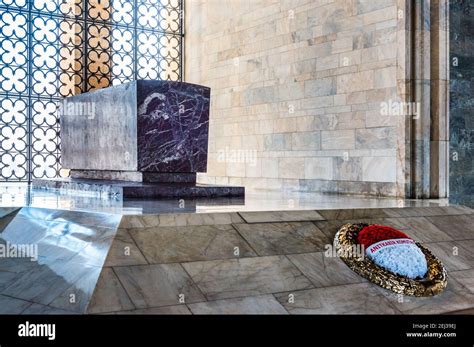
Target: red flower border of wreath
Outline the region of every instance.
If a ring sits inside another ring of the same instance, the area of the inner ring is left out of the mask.
[[[366,249],[371,245],[380,241],[392,239],[398,239],[402,238],[411,239],[408,235],[398,230],[391,227],[380,225],[373,224],[365,227],[361,229],[357,236],[357,243],[361,244]]]

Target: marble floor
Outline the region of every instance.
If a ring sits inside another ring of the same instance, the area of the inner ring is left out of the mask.
[[[111,198],[105,199],[86,192],[70,194],[59,190],[54,191],[38,190],[33,190],[25,184],[0,184],[0,207],[22,207],[26,206],[44,208],[78,211],[89,211],[125,215],[157,214],[166,213],[203,213],[249,211],[269,211],[323,209],[352,208],[375,208],[421,206],[444,206],[450,203],[446,200],[420,200],[359,196],[320,194],[312,192],[304,192],[284,191],[280,192],[263,190],[247,192],[245,198],[181,199],[139,199],[141,200]]]
[[[128,314],[405,314],[474,313],[474,210],[458,206],[447,207],[323,210],[225,213],[196,215],[124,216],[87,312],[93,313]],[[430,248],[444,263],[448,271],[449,281],[446,290],[439,296],[428,298],[401,297],[368,282],[351,271],[340,259],[324,256],[325,246],[330,244],[337,230],[343,223],[361,221],[391,225],[404,231]],[[124,255],[123,249],[129,249],[128,255]]]
[[[0,256],[0,314],[31,313],[85,313],[121,219],[119,215],[79,212],[25,207],[20,209],[0,208]]]
[[[381,314],[474,313],[474,210],[463,206],[385,207],[382,202],[374,208],[317,209],[313,208],[265,211],[211,212],[191,213],[126,214],[29,207],[0,207],[0,245],[37,245],[36,261],[19,257],[0,258],[0,314],[9,314],[317,314]],[[341,224],[357,221],[390,225],[402,230],[430,248],[444,263],[448,272],[448,287],[441,295],[430,298],[401,297],[374,285],[352,272],[339,258],[327,257],[324,252]]]

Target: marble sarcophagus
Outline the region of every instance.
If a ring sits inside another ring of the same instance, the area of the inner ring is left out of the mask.
[[[66,98],[60,106],[61,140],[61,166],[70,170],[70,178],[33,181],[35,188],[66,188],[74,190],[95,190],[101,193],[121,194],[125,197],[178,197],[243,196],[243,187],[220,187],[196,184],[196,173],[207,171],[210,91],[208,87],[181,82],[165,81],[139,80]]]
[[[140,80],[64,99],[61,109],[61,129],[62,165],[73,170],[91,170],[186,173],[206,172],[207,156],[210,88],[186,83],[165,81],[146,81]]]

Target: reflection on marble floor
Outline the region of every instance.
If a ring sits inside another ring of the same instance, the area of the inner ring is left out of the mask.
[[[410,314],[467,312],[474,309],[474,216],[474,210],[458,206],[433,207],[337,210],[202,214],[124,216],[103,270],[89,308],[89,313],[128,314]],[[370,283],[350,270],[339,258],[327,257],[324,253],[325,248],[341,225],[357,221],[365,221],[396,226],[428,246],[446,265],[449,275],[448,287],[441,295],[430,298],[401,297]],[[130,250],[130,255],[124,256],[124,247]],[[456,231],[449,224],[456,221]]]
[[[361,208],[372,208],[422,206],[439,206],[448,205],[446,200],[415,200],[391,198],[384,198],[361,196],[333,195],[304,192],[288,192],[260,191],[248,192],[245,198],[181,199],[155,200],[142,199],[138,200],[111,198],[105,199],[85,194],[69,194],[59,191],[53,191],[31,190],[27,185],[19,184],[2,184],[0,188],[0,206],[8,207],[15,206],[21,207],[25,206],[78,211],[90,211],[129,215],[168,213],[202,213],[248,211],[277,211],[288,210],[333,209],[344,208],[348,209]]]
[[[400,314],[470,312],[474,307],[474,210],[460,206],[403,207],[376,208],[314,209],[275,211],[230,211],[187,213],[128,214],[74,211],[70,209],[22,208],[0,207],[0,245],[37,245],[37,262],[25,257],[5,257],[0,260],[0,314],[64,314],[79,313],[102,314],[317,314],[331,313],[352,314]],[[368,282],[351,271],[340,259],[328,257],[323,253],[339,227],[347,222],[365,222],[389,225],[400,229],[430,248],[445,263],[449,276],[448,288],[435,298],[401,298]]]
[[[228,314],[245,313],[277,314],[334,313],[352,314],[359,313],[392,314],[439,313],[474,309],[474,257],[472,251],[474,246],[473,209],[451,205],[447,207],[429,207],[262,212],[138,215],[121,216],[117,215],[32,208],[14,210],[0,209],[2,225],[1,239],[3,243],[36,243],[38,247],[38,263],[24,258],[4,258],[0,264],[0,309],[2,313],[49,314],[84,313],[167,314]],[[371,284],[348,269],[340,259],[325,257],[324,250],[342,223],[364,221],[396,226],[428,246],[445,264],[449,273],[449,283],[446,292],[434,298],[405,298],[400,304],[399,297]],[[75,294],[75,303],[71,303],[71,294]]]
[[[0,224],[0,243],[3,249],[8,251],[0,261],[0,302],[0,313],[18,313],[22,312],[37,313],[61,312],[84,313],[90,300],[121,218],[119,215],[54,210],[25,207],[4,215],[5,210],[0,208],[3,217]]]

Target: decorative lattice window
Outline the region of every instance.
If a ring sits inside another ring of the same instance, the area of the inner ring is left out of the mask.
[[[183,0],[0,0],[0,127],[1,131],[0,158],[0,181],[29,181],[33,178],[56,177],[60,175],[60,129],[57,111],[59,100],[63,97],[136,79],[152,79],[181,80],[183,69],[182,61],[183,43]]]

